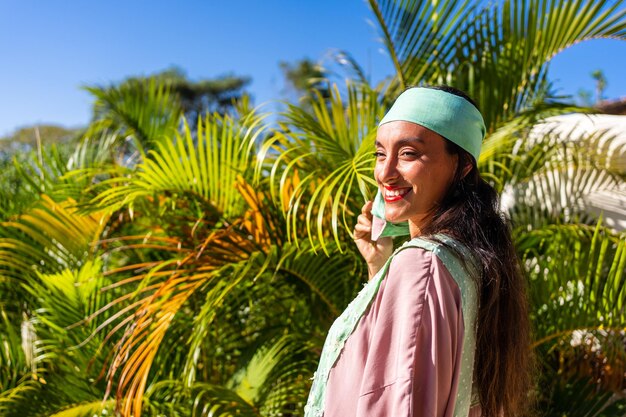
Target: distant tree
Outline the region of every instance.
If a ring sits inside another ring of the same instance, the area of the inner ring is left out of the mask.
[[[88,86],[84,88],[95,97],[92,120],[85,137],[102,138],[114,135],[118,138],[113,141],[115,151],[126,160],[126,165],[137,163],[158,142],[165,137],[171,137],[181,124],[181,116],[185,116],[191,126],[195,126],[195,121],[206,113],[216,113],[220,115],[235,113],[240,105],[249,104],[249,96],[243,89],[249,82],[248,78],[229,75],[214,79],[204,79],[192,82],[181,69],[173,67],[148,76],[129,77],[118,83],[105,86]]]
[[[0,220],[4,220],[23,211],[27,207],[35,201],[39,199],[39,195],[19,172],[20,167],[31,166],[40,174],[48,170],[50,164],[55,164],[61,160],[66,160],[77,142],[79,134],[79,129],[69,129],[56,125],[35,125],[20,128],[13,133],[0,139]]]
[[[593,102],[592,93],[590,90],[584,88],[580,88],[577,93],[577,96],[580,104],[587,107],[591,107],[593,106]]]
[[[314,95],[318,93],[327,98],[329,96],[328,83],[327,79],[329,74],[327,70],[322,66],[307,58],[305,58],[294,63],[282,62],[279,65],[287,82],[286,92],[290,98],[300,99],[309,96]]]
[[[120,86],[147,78],[154,78],[157,82],[168,84],[172,93],[178,96],[183,111],[188,119],[195,119],[200,114],[207,112],[216,112],[222,115],[233,111],[235,103],[241,100],[247,93],[245,89],[251,81],[250,77],[245,77],[228,74],[210,79],[201,79],[197,81],[190,80],[182,69],[177,67],[172,67],[147,77],[132,77],[122,82]]]
[[[0,138],[0,158],[4,159],[12,157],[16,152],[22,152],[29,151],[37,147],[38,137],[43,145],[55,143],[66,143],[78,137],[79,129],[70,129],[57,125],[43,124],[27,126],[18,129],[10,135]]]
[[[580,88],[577,93],[577,97],[580,104],[587,107],[592,107],[601,103],[604,98],[604,92],[606,88],[607,84],[607,80],[604,73],[601,69],[597,69],[590,73],[591,78],[595,81],[595,103],[593,99],[594,94],[591,90],[584,88]]]
[[[603,99],[604,91],[607,85],[607,81],[605,76],[602,70],[599,69],[592,72],[591,76],[596,82],[596,104],[599,104]]]

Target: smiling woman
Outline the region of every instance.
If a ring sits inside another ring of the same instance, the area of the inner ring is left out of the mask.
[[[406,90],[382,120],[377,133],[375,178],[379,188],[376,200],[365,204],[354,231],[355,242],[368,265],[370,280],[329,330],[306,408],[306,416],[412,416],[429,417],[523,415],[527,410],[531,363],[529,344],[529,323],[525,289],[506,221],[498,211],[497,194],[479,175],[476,164],[485,131],[482,117],[472,100],[459,91],[448,87],[423,87]],[[412,238],[394,251],[391,236],[408,235]]]

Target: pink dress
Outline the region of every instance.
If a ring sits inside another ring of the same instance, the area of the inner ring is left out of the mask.
[[[401,416],[406,417],[451,417],[480,416],[479,406],[470,409],[475,339],[474,328],[476,309],[476,298],[473,281],[458,263],[441,261],[451,258],[450,252],[437,245],[429,250],[413,246],[405,248],[394,255],[376,293],[354,329],[347,338],[336,360],[328,372],[323,398],[323,417]],[[468,310],[469,317],[464,317],[464,301]],[[453,277],[448,268],[455,265]]]

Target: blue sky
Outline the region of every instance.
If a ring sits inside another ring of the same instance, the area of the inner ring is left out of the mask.
[[[0,7],[0,137],[21,126],[40,122],[76,126],[88,123],[91,97],[79,87],[83,85],[108,84],[131,75],[146,75],[175,65],[185,70],[191,79],[208,78],[230,73],[252,77],[253,81],[249,88],[257,104],[280,97],[285,85],[278,63],[282,61],[292,62],[305,57],[318,60],[331,48],[348,50],[370,74],[375,82],[391,72],[390,60],[382,53],[376,30],[368,22],[372,17],[364,0],[322,0],[298,1],[274,0],[188,1],[134,0],[118,1],[2,0]],[[607,98],[626,97],[626,42],[614,40],[597,40],[577,45],[555,56],[549,76],[560,93],[574,95],[582,87],[592,90],[591,70],[602,69],[608,79]]]

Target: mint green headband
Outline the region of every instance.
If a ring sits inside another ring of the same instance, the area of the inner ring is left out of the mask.
[[[459,146],[471,154],[477,162],[480,153],[481,145],[485,135],[486,129],[481,113],[468,100],[446,91],[429,88],[417,87],[408,89],[399,96],[391,108],[381,121],[379,126],[392,121],[407,121],[421,125],[435,132]]]
[[[418,124],[431,130],[458,145],[472,155],[477,162],[486,130],[481,113],[467,100],[454,94],[441,90],[419,87],[406,90],[400,95],[378,126],[394,121],[406,121]],[[409,234],[408,221],[395,224],[385,221],[385,205],[383,197],[379,189],[371,211],[375,218],[373,222],[372,237],[373,242],[384,236],[401,236]]]

